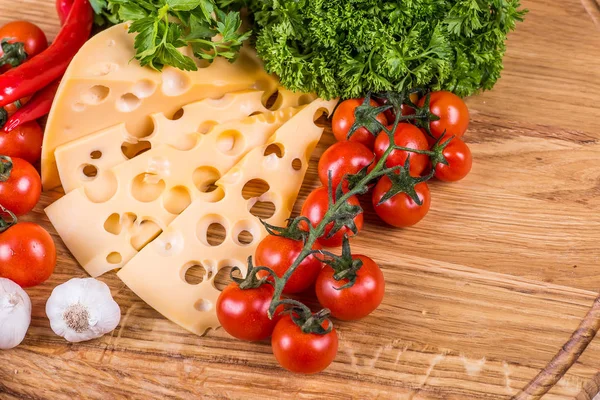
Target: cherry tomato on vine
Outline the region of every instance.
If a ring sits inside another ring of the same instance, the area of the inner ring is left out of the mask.
[[[320,180],[324,187],[328,187],[329,173],[331,172],[332,183],[334,191],[338,186],[346,174],[351,175],[356,174],[374,161],[375,157],[374,153],[362,144],[357,142],[346,141],[344,142],[338,142],[329,147],[323,154],[320,159],[318,165],[318,172]],[[344,181],[343,189],[348,190],[348,182]]]
[[[362,98],[358,99],[349,99],[344,101],[339,104],[332,118],[332,129],[335,137],[340,142],[348,140],[348,133],[355,120],[354,110],[363,103],[365,99]],[[356,141],[366,146],[367,148],[372,149],[377,132],[371,133],[365,127],[361,127],[354,132],[349,141]],[[388,122],[383,112],[377,116],[377,120],[385,126]],[[379,105],[372,99],[369,104],[374,107]]]
[[[461,139],[453,138],[442,151],[442,153],[448,163],[448,165],[437,163],[435,170],[435,177],[443,181],[450,182],[459,181],[468,175],[472,167],[472,155],[468,146]],[[442,143],[447,140],[444,136]]]
[[[304,245],[303,241],[286,238],[279,236],[269,235],[259,243],[255,253],[255,264],[259,266],[265,266],[271,269],[276,273],[278,277],[282,277],[298,257],[303,249]],[[282,293],[299,293],[305,291],[313,285],[322,267],[322,263],[313,255],[309,255],[302,261],[287,282]],[[268,275],[267,271],[261,271],[256,274],[260,278]],[[316,242],[312,250],[317,250],[322,247]]]
[[[43,31],[39,27],[32,23],[25,21],[14,21],[8,23],[0,28],[0,41],[5,38],[9,43],[22,42],[28,59],[44,51],[48,46],[48,41]],[[10,68],[9,64],[0,68],[2,72]],[[4,54],[0,47],[0,56],[1,58]]]
[[[12,226],[0,234],[0,277],[8,278],[25,288],[40,284],[48,279],[53,272],[56,264],[56,251],[54,243],[49,233],[40,226],[34,223],[24,222]]]
[[[257,288],[245,289],[241,289],[237,283],[233,282],[226,287],[221,293],[217,301],[216,308],[217,317],[221,325],[229,334],[238,339],[249,341],[258,341],[266,339],[270,337],[279,318],[279,314],[283,309],[283,307],[278,307],[273,319],[269,319],[268,312],[274,292],[274,287],[268,284],[264,284]]]
[[[430,208],[430,192],[427,183],[423,182],[416,184],[414,188],[418,197],[423,202],[420,206],[405,193],[399,193],[389,199],[382,204],[378,204],[385,194],[390,190],[392,183],[388,176],[383,176],[379,181],[373,190],[372,199],[374,208],[378,216],[385,222],[395,227],[408,227],[414,225],[422,219],[428,212]]]
[[[274,355],[277,360],[282,367],[294,373],[311,374],[320,372],[329,366],[336,357],[338,349],[338,338],[334,327],[330,333],[322,335],[314,333],[303,333],[301,329],[292,319],[289,315],[284,315],[277,324],[273,332],[271,344]],[[328,325],[327,321],[322,326],[327,329]]]
[[[399,123],[394,133],[394,142],[396,145],[416,150],[424,151],[429,150],[429,144],[425,136],[421,130],[415,126],[407,123]],[[406,159],[410,154],[410,171],[411,175],[416,177],[421,175],[430,164],[430,160],[428,155],[402,150],[393,150],[388,157],[386,161],[386,167],[392,167],[400,165],[405,165]],[[385,132],[381,132],[376,139],[374,149],[378,160],[382,157],[390,145],[389,137]],[[388,129],[392,129],[391,125]]]
[[[39,175],[33,166],[23,159],[17,158],[12,158],[12,167],[8,172],[3,170],[7,168],[8,163],[0,157],[0,204],[18,216],[24,215],[32,210],[39,201],[41,194],[41,180]]]
[[[387,109],[384,113],[389,124],[393,124],[396,117],[395,113],[393,109]],[[401,109],[401,114],[404,116],[411,115],[415,113],[414,109],[406,104],[402,104]],[[419,99],[419,95],[415,92],[410,94],[409,97],[413,104],[417,104]],[[384,105],[388,103],[387,99],[384,99],[378,102],[382,105]]]
[[[32,121],[21,125],[8,133],[0,132],[0,154],[3,155],[20,158],[32,164],[37,163],[41,156],[41,152],[43,137],[43,132],[37,122]]]
[[[357,277],[354,284],[350,287],[339,290],[337,289],[348,283],[348,279],[344,279],[337,281],[334,277],[335,272],[331,266],[326,265],[318,276],[315,286],[317,298],[322,306],[329,309],[333,317],[343,320],[356,320],[365,317],[375,310],[382,302],[385,290],[385,283],[383,274],[375,262],[369,257],[362,255],[353,255],[352,258],[361,260],[363,264],[360,269],[356,272]]]
[[[450,136],[454,136],[457,138],[461,138],[467,130],[469,123],[469,112],[467,106],[461,98],[451,92],[445,91],[439,91],[430,93],[430,112],[441,118],[437,121],[430,122],[430,130],[435,139],[439,138],[444,132]],[[421,107],[424,105],[426,98],[424,97],[417,103]]]
[[[301,215],[308,218],[314,227],[318,226],[324,217],[329,207],[328,189],[325,187],[319,187],[310,193],[302,207],[301,211]],[[351,230],[344,226],[330,238],[326,238],[333,227],[333,221],[325,226],[325,232],[318,240],[321,245],[327,247],[338,247],[342,245],[344,235],[351,237],[355,235]],[[362,211],[353,219],[358,231],[362,230],[364,219]],[[351,196],[348,201],[349,205],[360,206],[360,202],[356,196]]]

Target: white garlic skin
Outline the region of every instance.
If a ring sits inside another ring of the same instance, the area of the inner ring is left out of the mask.
[[[6,278],[0,278],[0,349],[10,349],[19,345],[25,337],[31,321],[31,313],[32,307],[30,299],[26,292],[16,283]]]
[[[52,330],[58,335],[71,342],[81,342],[97,338],[114,330],[120,322],[121,314],[119,306],[113,299],[108,286],[104,283],[93,278],[74,278],[54,288],[52,293],[46,304],[46,313],[49,319]],[[85,330],[78,330],[71,328],[65,318],[65,312],[74,308],[78,310],[85,309],[88,316]]]

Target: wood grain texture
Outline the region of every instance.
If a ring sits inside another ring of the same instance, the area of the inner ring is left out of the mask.
[[[234,399],[256,398],[375,399],[506,399],[517,395],[556,356],[589,311],[600,288],[600,131],[596,128],[600,113],[600,46],[599,7],[594,0],[524,1],[530,13],[509,40],[504,75],[494,90],[468,99],[473,118],[466,140],[474,151],[474,169],[468,178],[457,184],[432,183],[432,211],[418,227],[399,231],[381,225],[365,198],[366,225],[363,233],[353,241],[354,251],[370,255],[383,267],[387,285],[385,302],[373,315],[357,323],[338,323],[341,350],[335,362],[325,373],[300,379],[278,368],[267,343],[249,344],[234,340],[221,330],[210,331],[205,337],[195,337],[162,317],[126,288],[113,273],[103,277],[122,309],[122,322],[112,334],[90,342],[71,345],[52,333],[43,308],[54,286],[84,273],[69,254],[43,214],[43,208],[61,195],[58,191],[44,194],[41,204],[25,219],[39,222],[55,235],[60,262],[50,281],[29,291],[33,304],[33,323],[23,344],[15,350],[0,352],[0,399],[130,399],[201,398]],[[600,342],[596,338],[543,399],[593,399],[600,388]],[[59,28],[52,0],[0,0],[0,23],[20,17],[39,23],[52,38]],[[310,190],[317,185],[316,160],[334,139],[328,132],[315,152],[296,210]]]

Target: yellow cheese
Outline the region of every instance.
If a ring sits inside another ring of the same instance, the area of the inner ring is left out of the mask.
[[[59,146],[54,153],[63,189],[67,193],[78,187],[93,185],[95,181],[111,179],[106,175],[112,167],[124,162],[141,152],[161,144],[166,144],[181,150],[188,150],[195,146],[200,137],[214,126],[228,121],[239,120],[254,113],[268,111],[261,102],[264,93],[260,91],[245,91],[226,95],[220,99],[207,99],[183,106],[181,115],[176,119],[170,119],[163,113],[151,114],[154,128],[153,133],[146,138],[137,138],[130,135],[123,123]],[[294,99],[290,94],[279,102],[276,107],[298,104],[299,98]]]
[[[267,221],[272,224],[283,225],[291,213],[306,172],[311,154],[322,135],[322,129],[314,124],[313,118],[323,110],[331,113],[337,101],[316,100],[307,106],[279,129],[264,146],[252,150],[234,167],[217,182],[217,186],[224,192],[224,197],[215,202],[199,197],[166,228],[163,233],[145,247],[118,272],[118,276],[141,298],[169,319],[194,333],[201,335],[208,329],[219,326],[214,307],[219,294],[214,285],[214,278],[220,269],[229,266],[237,266],[245,273],[247,259],[266,235],[266,231],[252,211],[252,207],[259,201],[273,203],[275,212]],[[201,284],[186,283],[186,270],[200,264],[207,272]],[[263,195],[247,198],[245,189],[246,185],[255,183],[259,180],[269,188]],[[209,226],[219,225],[226,232],[224,240],[220,245],[210,241],[207,233]],[[251,240],[242,240],[242,236],[247,239],[251,234]],[[279,151],[272,152],[275,146]]]
[[[129,160],[113,166],[82,187],[73,190],[47,208],[46,213],[66,245],[73,255],[90,275],[97,276],[124,264],[163,229],[197,197],[207,202],[217,201],[224,194],[218,189],[214,190],[213,183],[234,166],[248,151],[264,144],[275,131],[300,110],[292,107],[277,111],[264,113],[214,126],[207,134],[200,135],[191,149],[179,149],[165,144],[161,144]],[[157,136],[175,134],[169,131],[160,131],[163,125],[157,125]]]
[[[199,71],[186,72],[170,67],[165,67],[162,73],[143,67],[134,59],[134,35],[127,33],[127,24],[120,24],[99,33],[87,42],[72,61],[60,85],[47,123],[42,152],[42,181],[46,190],[60,185],[54,154],[57,147],[105,128],[124,123],[127,134],[137,138],[148,136],[154,129],[151,114],[161,112],[170,119],[185,105],[206,98],[218,98],[227,93],[249,89],[265,90],[267,97],[277,89],[277,80],[266,73],[252,50],[248,48],[242,49],[239,59],[233,64],[219,57],[211,64],[198,61]],[[189,55],[189,48],[183,51]]]

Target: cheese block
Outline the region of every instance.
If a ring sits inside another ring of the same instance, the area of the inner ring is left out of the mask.
[[[215,311],[215,305],[220,292],[215,286],[214,278],[225,266],[238,267],[245,273],[248,257],[253,255],[258,244],[267,234],[253,210],[258,202],[273,203],[275,212],[266,221],[272,224],[283,225],[290,216],[307,169],[311,154],[320,139],[323,129],[314,124],[313,118],[323,110],[331,113],[337,101],[317,100],[307,106],[279,129],[264,146],[252,150],[215,184],[224,192],[224,197],[215,202],[199,197],[166,228],[163,233],[143,249],[118,272],[118,276],[142,299],[166,317],[195,334],[202,335],[207,329],[219,326]],[[194,266],[202,266],[206,272],[203,281],[197,284],[186,282],[186,272]],[[221,244],[209,239],[208,230],[219,226],[226,234]],[[262,187],[263,191],[252,193],[247,190],[249,186]]]
[[[86,271],[94,277],[125,264],[130,258],[163,229],[197,197],[207,202],[218,201],[223,195],[222,191],[214,186],[215,182],[230,169],[250,150],[265,143],[276,130],[298,112],[299,108],[291,108],[258,114],[241,120],[217,125],[200,137],[191,149],[180,149],[164,144],[159,145],[129,160],[116,165],[106,171],[84,186],[71,191],[48,207],[46,213],[67,247]]]
[[[237,61],[233,63],[219,57],[211,63],[197,60],[199,70],[187,72],[167,66],[161,73],[142,66],[133,58],[135,53],[134,44],[135,35],[127,33],[128,24],[119,24],[95,35],[81,49],[72,61],[61,82],[51,110],[45,132],[42,153],[42,182],[46,190],[60,185],[54,154],[58,146],[123,122],[129,136],[141,138],[150,135],[154,128],[151,114],[162,111],[167,118],[175,116],[184,105],[206,98],[218,98],[227,93],[249,89],[265,91],[265,100],[277,90],[278,82],[276,78],[266,73],[253,50],[248,47],[243,48]],[[190,56],[190,49],[186,48],[181,51]]]
[[[149,115],[153,122],[154,130],[150,136],[141,139],[131,136],[127,130],[125,124],[120,124],[59,146],[54,153],[63,189],[67,193],[78,187],[93,185],[95,181],[109,179],[106,175],[111,168],[132,158],[142,152],[161,144],[166,144],[180,150],[188,150],[194,147],[199,139],[215,125],[229,121],[239,120],[254,113],[268,111],[262,103],[263,91],[247,91],[228,94],[219,99],[206,99],[183,106],[181,115],[174,119],[169,119],[163,112]],[[276,106],[277,110],[281,106],[298,105],[300,98],[295,98],[290,94]]]

